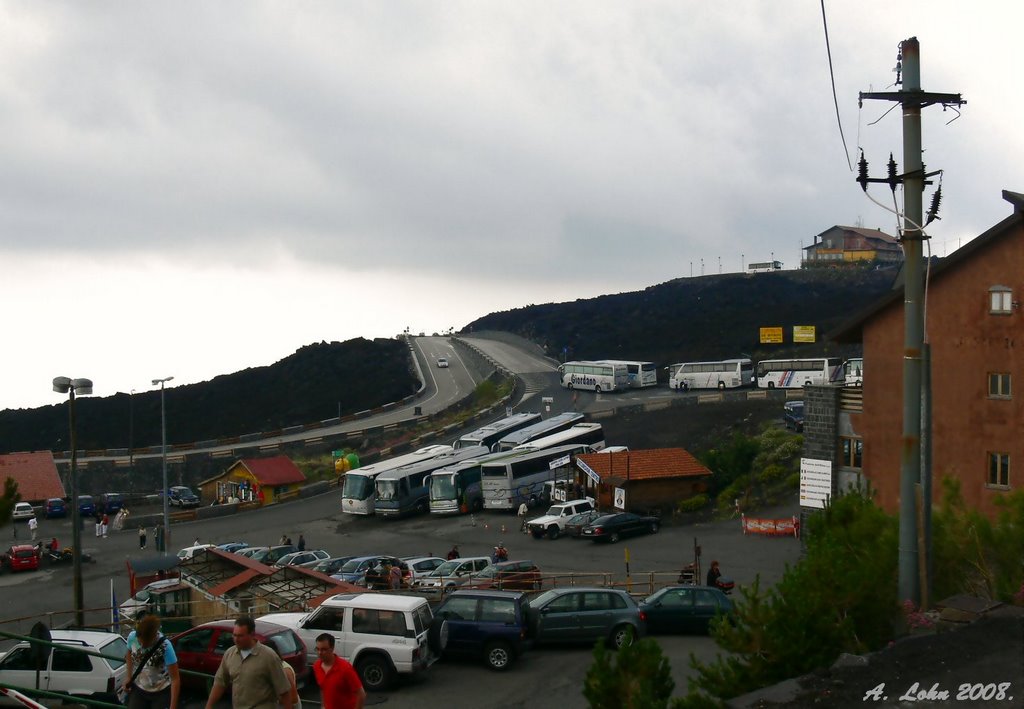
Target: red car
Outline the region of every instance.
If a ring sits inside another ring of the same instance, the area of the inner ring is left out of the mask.
[[[229,619],[208,622],[172,637],[171,641],[175,649],[180,669],[209,674],[208,678],[182,673],[182,686],[205,691],[212,683],[212,677],[219,668],[224,652],[234,644],[232,633],[234,621]],[[309,671],[306,664],[306,648],[300,637],[290,628],[264,621],[255,621],[256,638],[264,645],[275,644],[283,658],[295,671],[297,683],[303,682]]]
[[[5,563],[11,571],[20,571],[35,570],[39,568],[39,557],[35,546],[26,544],[22,545],[12,545],[3,557]]]
[[[521,590],[525,591],[538,590],[542,587],[542,578],[540,569],[531,561],[527,560],[501,562],[485,568],[475,574],[459,588],[464,589],[474,589]]]

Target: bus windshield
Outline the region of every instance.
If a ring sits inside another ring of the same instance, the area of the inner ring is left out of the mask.
[[[392,480],[388,480],[384,481],[378,481],[376,487],[378,500],[396,500],[398,497],[398,481]]]
[[[432,475],[430,479],[430,500],[448,500],[456,498],[456,476],[454,473],[443,475]]]
[[[366,499],[372,494],[374,488],[371,480],[365,476],[350,472],[345,475],[342,494],[344,498],[361,500]]]

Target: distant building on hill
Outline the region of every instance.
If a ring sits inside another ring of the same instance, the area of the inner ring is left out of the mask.
[[[802,268],[852,266],[869,262],[882,265],[896,265],[903,262],[902,248],[894,237],[879,230],[836,225],[815,236],[814,243],[804,248],[805,255],[802,261]]]

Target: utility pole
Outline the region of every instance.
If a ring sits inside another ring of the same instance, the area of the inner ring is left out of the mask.
[[[897,184],[902,183],[904,191],[903,227],[901,241],[905,257],[903,396],[903,420],[901,454],[899,518],[898,602],[909,600],[920,606],[919,553],[929,554],[930,541],[926,532],[923,551],[917,548],[918,520],[916,505],[916,491],[919,484],[930,493],[923,500],[921,513],[926,531],[931,527],[930,470],[925,471],[926,480],[922,478],[921,462],[923,357],[924,338],[922,257],[923,253],[923,187],[935,173],[926,173],[922,159],[921,108],[935,104],[960,106],[966,103],[959,94],[927,93],[921,90],[919,42],[915,36],[901,42],[897,71],[902,73],[901,91],[895,92],[860,92],[860,100],[875,99],[898,102],[903,107],[903,142],[905,173],[898,177],[891,157],[888,178],[868,179],[866,161],[862,155],[858,180],[866,192],[868,182],[886,182],[894,192]],[[932,219],[938,207],[938,199],[933,202]]]

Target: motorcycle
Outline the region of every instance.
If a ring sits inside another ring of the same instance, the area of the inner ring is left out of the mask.
[[[37,554],[40,558],[44,558],[51,564],[60,564],[74,561],[74,551],[71,547],[67,547],[54,551],[48,543],[45,547],[40,543],[36,545],[37,550]],[[92,556],[84,552],[80,554],[81,561],[86,562],[92,562]]]

